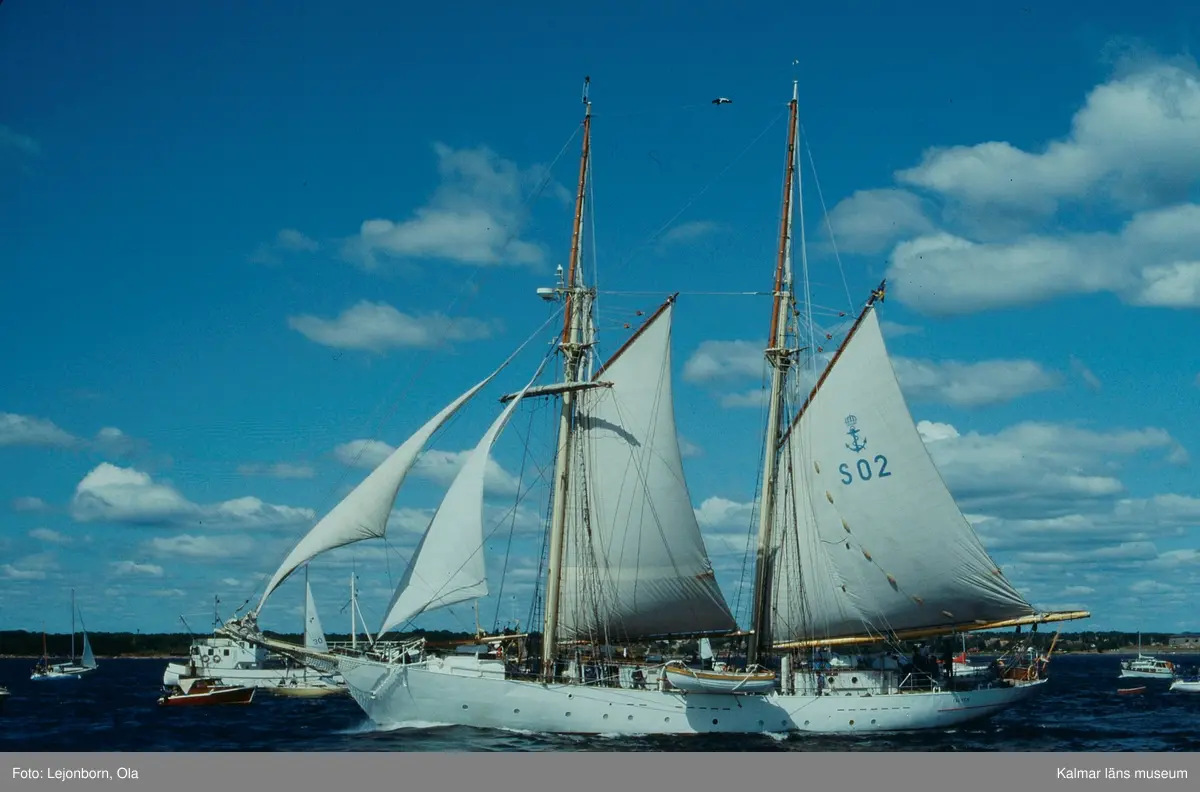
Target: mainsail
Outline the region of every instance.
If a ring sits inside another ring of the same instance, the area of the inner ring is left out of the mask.
[[[773,556],[772,637],[777,641],[848,637],[916,629],[970,625],[1028,616],[1035,612],[998,569],[948,491],[913,422],[887,353],[874,305],[869,304],[784,440],[780,454],[780,476],[786,480],[776,504]]]
[[[335,548],[365,540],[385,537],[389,515],[400,488],[425,446],[440,427],[484,387],[507,365],[508,360],[501,367],[446,406],[392,453],[305,535],[288,555],[268,584],[256,609],[260,610],[272,592],[297,568],[319,554]]]
[[[559,612],[559,640],[594,638],[624,640],[675,633],[732,632],[737,625],[716,583],[685,480],[674,415],[671,368],[672,299],[597,373],[612,385],[580,393],[570,467],[569,498]]]
[[[381,635],[424,612],[484,596],[488,593],[484,547],[483,503],[488,461],[492,447],[524,395],[538,375],[533,378],[501,413],[472,452],[448,489],[434,517],[421,540],[388,608],[383,623],[376,634]]]

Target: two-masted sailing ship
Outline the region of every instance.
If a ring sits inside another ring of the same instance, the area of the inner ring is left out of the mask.
[[[358,652],[311,652],[263,637],[256,619],[271,593],[300,566],[332,548],[386,536],[389,513],[408,473],[439,428],[470,403],[512,363],[512,357],[428,420],[306,534],[274,574],[255,609],[220,629],[341,673],[362,710],[379,725],[430,723],[557,733],[631,734],[849,732],[940,728],[991,715],[1024,700],[1044,685],[1048,654],[1020,655],[989,675],[956,681],[914,654],[911,664],[897,649],[905,640],[1082,618],[1087,612],[1039,613],[1011,586],[957,506],[923,444],[895,377],[877,316],[884,286],[872,292],[830,361],[804,389],[799,375],[806,352],[803,321],[812,305],[798,303],[793,272],[793,195],[799,191],[796,87],[790,103],[784,200],[765,355],[771,374],[750,627],[741,631],[717,583],[686,483],[675,423],[671,373],[674,296],[668,299],[605,361],[596,360],[595,289],[584,282],[580,243],[590,176],[591,104],[585,84],[581,159],[569,262],[556,287],[538,291],[559,305],[562,333],[528,385],[501,398],[502,408],[449,487],[411,559],[373,642]],[[515,410],[531,397],[556,399],[559,406],[540,635],[494,637],[441,653],[420,639],[388,643],[379,639],[423,613],[487,596],[484,524],[484,484],[489,455]],[[708,637],[745,648],[745,659],[706,669],[628,657],[623,649],[665,637]],[[556,382],[535,385],[552,356]]]

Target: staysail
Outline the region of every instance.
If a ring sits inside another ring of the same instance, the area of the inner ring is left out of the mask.
[[[788,482],[777,501],[772,570],[772,637],[776,643],[998,621],[1032,615],[1036,611],[1020,596],[989,556],[944,483],[915,426],[892,368],[873,304],[867,308],[783,444],[780,455],[780,477]]]
[[[377,634],[381,635],[395,627],[404,624],[421,613],[487,595],[486,559],[484,553],[483,503],[487,470],[491,449],[526,392],[540,374],[540,366],[538,373],[505,408],[473,450],[449,488],[416,550],[387,610],[387,614]]]
[[[268,584],[256,609],[260,610],[272,592],[297,568],[319,554],[338,547],[365,540],[385,537],[389,515],[400,488],[425,446],[440,427],[496,376],[504,365],[461,395],[435,415],[403,444],[393,452],[304,536],[288,555]]]
[[[685,481],[674,415],[671,369],[672,299],[595,375],[611,383],[611,387],[582,392],[579,398],[567,496],[569,500],[558,625],[559,641],[601,636],[607,640],[632,640],[640,637],[678,633],[690,634],[736,630],[736,622],[716,582]]]
[[[310,585],[306,580],[305,628],[304,643],[306,649],[322,652],[328,652],[328,647],[326,637],[318,614]]]

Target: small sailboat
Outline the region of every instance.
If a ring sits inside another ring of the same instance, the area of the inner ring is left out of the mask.
[[[235,704],[251,704],[256,688],[244,686],[224,685],[212,678],[182,678],[176,688],[165,693],[158,700],[159,706],[205,706]]]
[[[1145,678],[1172,679],[1175,674],[1174,664],[1169,661],[1142,654],[1142,636],[1139,630],[1138,637],[1138,656],[1133,659],[1121,661],[1121,678]]]
[[[298,675],[281,678],[277,686],[267,688],[271,693],[291,697],[318,697],[341,694],[348,692],[346,685],[337,681],[333,675],[325,674],[305,666]],[[308,581],[307,565],[305,575],[306,598],[304,640],[305,649],[310,652],[329,653],[328,643],[316,607],[312,591]]]
[[[1196,693],[1200,693],[1200,679],[1187,680],[1177,679],[1170,686],[1169,690],[1175,692]]]
[[[77,679],[99,668],[95,658],[81,614],[78,615],[82,632],[83,653],[77,664],[75,653],[75,618],[77,613],[75,603],[75,593],[73,588],[71,594],[71,612],[72,622],[71,645],[71,656],[68,663],[50,664],[46,644],[46,633],[43,629],[43,654],[31,673],[30,681],[50,681],[66,679]]]

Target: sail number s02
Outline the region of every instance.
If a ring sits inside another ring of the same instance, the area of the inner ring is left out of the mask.
[[[839,466],[839,471],[842,476],[841,480],[844,485],[849,485],[857,478],[863,481],[868,481],[874,478],[884,478],[892,475],[888,468],[888,460],[884,455],[880,454],[869,460],[865,458],[860,458],[855,465],[853,471],[849,463],[844,463]]]

